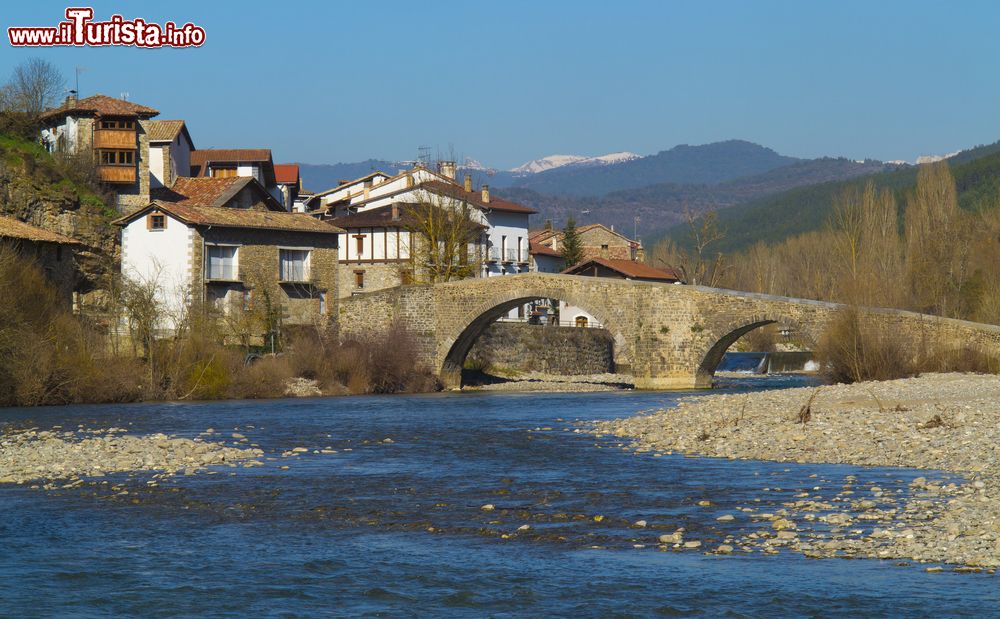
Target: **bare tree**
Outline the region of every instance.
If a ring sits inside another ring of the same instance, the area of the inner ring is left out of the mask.
[[[15,68],[0,100],[5,110],[21,112],[36,115],[55,105],[64,90],[65,82],[63,75],[52,63],[40,58],[30,58]]]
[[[415,283],[434,283],[466,278],[476,275],[479,271],[482,259],[479,250],[483,227],[477,220],[478,211],[466,201],[430,195],[404,207],[401,219],[404,228],[411,232],[413,240],[409,249],[410,260],[408,277]]]
[[[690,274],[692,284],[703,284],[707,283],[712,286],[718,285],[726,267],[723,256],[720,252],[709,262],[710,257],[709,247],[725,238],[725,230],[718,224],[716,212],[710,212],[698,219],[685,204],[684,217],[689,229],[689,235],[695,251],[695,263]]]

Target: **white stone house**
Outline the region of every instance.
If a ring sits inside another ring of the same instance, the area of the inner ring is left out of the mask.
[[[238,304],[250,305],[254,288],[247,273],[263,271],[268,286],[274,287],[286,312],[288,323],[308,323],[328,314],[327,303],[337,299],[337,241],[341,230],[307,215],[289,213],[252,177],[192,178],[179,177],[171,188],[159,188],[148,206],[113,222],[122,227],[121,248],[121,272],[124,277],[140,283],[154,285],[165,314],[159,328],[173,331],[190,301],[203,301],[225,309]]]
[[[396,204],[415,203],[427,203],[445,206],[463,203],[473,207],[477,224],[483,226],[484,236],[480,243],[482,268],[480,276],[485,277],[529,272],[530,268],[528,229],[529,217],[537,211],[528,207],[492,196],[487,184],[474,191],[470,176],[466,175],[463,185],[455,182],[455,168],[453,162],[441,162],[438,173],[419,166],[392,176],[378,171],[326,191],[315,194],[309,203],[311,212],[330,218],[338,218]],[[342,245],[350,245],[349,239],[343,239]]]

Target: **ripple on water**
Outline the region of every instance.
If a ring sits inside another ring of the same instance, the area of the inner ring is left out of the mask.
[[[317,615],[335,612],[346,615],[689,616],[839,614],[861,616],[915,615],[984,616],[1000,606],[1000,591],[986,575],[931,574],[872,561],[807,561],[794,555],[710,557],[694,552],[658,552],[657,537],[683,527],[687,538],[714,544],[762,525],[735,509],[749,504],[759,512],[779,510],[797,491],[823,495],[839,489],[848,473],[858,476],[857,487],[876,482],[889,493],[908,484],[909,473],[851,467],[796,466],[633,454],[572,431],[572,420],[620,417],[674,403],[678,395],[636,392],[589,394],[472,394],[199,404],[86,407],[5,412],[10,419],[28,415],[39,425],[131,426],[133,430],[194,436],[208,427],[244,434],[274,459],[258,470],[222,469],[219,475],[173,478],[147,489],[144,478],[115,479],[129,494],[91,485],[56,493],[0,487],[0,578],[4,584],[0,616],[176,614],[190,616]],[[310,451],[293,458],[280,454],[301,445]],[[726,512],[737,515],[733,522],[715,520]],[[313,454],[331,446],[337,453]]]

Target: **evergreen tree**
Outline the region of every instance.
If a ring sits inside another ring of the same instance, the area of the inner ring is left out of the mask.
[[[561,254],[567,269],[577,264],[583,260],[583,250],[580,238],[577,232],[574,218],[570,216],[563,231],[563,237],[561,247]]]

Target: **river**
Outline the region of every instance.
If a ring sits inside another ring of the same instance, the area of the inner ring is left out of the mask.
[[[607,419],[674,404],[678,394],[649,392],[502,394],[476,393],[200,403],[173,403],[0,410],[0,424],[101,428],[120,425],[136,433],[164,432],[192,438],[207,428],[243,434],[270,457],[262,468],[221,468],[217,474],[182,475],[149,487],[146,475],[113,478],[130,491],[124,495],[99,481],[67,490],[49,491],[9,485],[0,488],[0,616],[420,616],[567,617],[980,616],[997,614],[1000,591],[989,574],[925,573],[924,568],[879,561],[810,560],[789,552],[773,555],[705,555],[729,532],[758,525],[715,520],[740,505],[775,506],[805,488],[835,494],[849,474],[889,490],[904,489],[917,471],[749,462],[630,453],[614,441],[575,432],[574,420]],[[679,527],[686,527],[685,539],[704,540],[703,549],[660,552],[656,538]],[[802,383],[803,377],[738,380],[730,389],[755,389]],[[293,447],[309,447],[309,454],[281,457]]]

